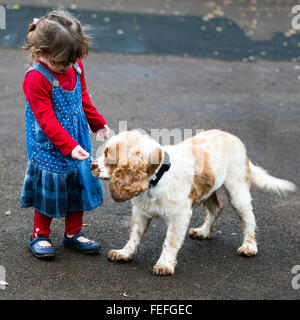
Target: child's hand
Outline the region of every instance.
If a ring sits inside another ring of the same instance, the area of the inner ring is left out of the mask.
[[[71,155],[71,157],[78,160],[84,160],[88,158],[89,158],[89,153],[83,149],[80,145],[78,145],[72,150]]]
[[[110,130],[107,124],[105,124],[103,129],[98,130],[96,133],[96,138],[100,140],[104,140],[108,139],[109,134]]]

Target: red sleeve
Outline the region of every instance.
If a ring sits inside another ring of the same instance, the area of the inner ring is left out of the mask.
[[[52,87],[48,80],[38,71],[33,70],[26,75],[23,83],[23,87],[24,93],[31,108],[41,128],[50,141],[57,147],[64,156],[67,156],[78,144],[62,126],[57,119],[53,109],[52,102]]]
[[[81,83],[82,97],[82,101],[83,109],[91,129],[92,129],[93,132],[99,131],[98,130],[103,128],[105,124],[107,124],[104,118],[99,114],[97,110],[93,105],[91,101],[88,93],[86,89],[86,84],[84,74],[83,65],[81,61],[78,61],[78,64],[82,71],[81,76],[80,74]]]

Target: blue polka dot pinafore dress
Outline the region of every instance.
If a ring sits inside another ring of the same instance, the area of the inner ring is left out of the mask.
[[[20,201],[21,207],[34,207],[36,211],[51,218],[61,218],[66,216],[67,212],[91,211],[103,203],[103,196],[101,184],[97,178],[93,176],[89,167],[92,160],[91,157],[83,161],[73,159],[70,154],[66,157],[54,146],[46,136],[40,127],[33,113],[27,100],[26,101],[25,115],[26,129],[26,139],[27,153],[29,161],[27,167]],[[59,82],[49,71],[40,64],[37,63],[27,70],[26,74],[32,70],[36,70],[40,72],[47,78],[53,89],[52,103],[54,111],[59,122],[78,143],[83,148],[91,154],[91,143],[89,133],[88,123],[82,107],[82,102],[80,76],[81,70],[77,63],[73,65],[76,72],[76,85],[73,91],[67,91],[60,87]]]

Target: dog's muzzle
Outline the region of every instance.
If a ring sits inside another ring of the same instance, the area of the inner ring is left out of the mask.
[[[93,170],[98,168],[98,163],[95,161],[94,161],[90,164],[90,168],[93,172]]]
[[[93,175],[100,178],[100,179],[104,180],[108,180],[111,178],[108,176],[106,176],[105,170],[101,170],[101,169],[97,161],[93,161],[90,165],[90,169],[91,169]]]
[[[101,172],[98,164],[96,161],[94,161],[90,164],[90,168],[91,170],[93,175],[97,177],[99,177]]]

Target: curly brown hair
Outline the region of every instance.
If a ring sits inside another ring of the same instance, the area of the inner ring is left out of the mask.
[[[42,56],[48,59],[51,64],[54,65],[66,66],[84,58],[88,55],[91,37],[86,31],[91,28],[88,26],[82,26],[79,20],[64,9],[55,9],[39,19],[38,23],[31,23],[28,28],[26,38],[26,42],[22,49],[29,52],[29,65],[33,64],[35,60]]]

